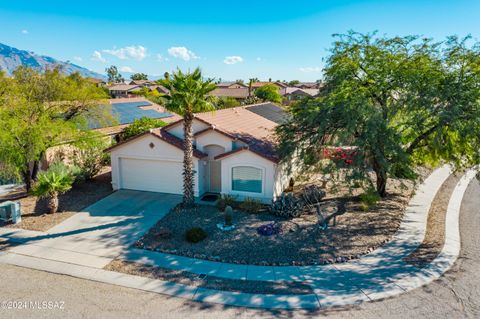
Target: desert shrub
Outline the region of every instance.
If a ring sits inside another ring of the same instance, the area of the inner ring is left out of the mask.
[[[360,198],[361,203],[360,205],[360,209],[364,211],[369,211],[370,207],[375,206],[380,199],[380,197],[377,191],[373,188],[369,188],[367,191],[359,196]]]
[[[79,140],[74,143],[73,160],[73,164],[80,169],[79,177],[84,180],[90,180],[100,172],[106,161],[107,156],[109,159],[109,154],[104,153],[104,150],[110,145],[108,140],[104,137],[97,133],[90,132],[89,135]]]
[[[243,202],[240,203],[239,208],[243,211],[249,213],[259,213],[262,208],[263,208],[263,204],[258,200],[253,198],[247,197],[246,197]]]
[[[133,123],[123,129],[118,135],[119,141],[123,141],[135,136],[143,133],[152,129],[162,127],[167,124],[161,120],[145,117],[139,119],[135,119]]]
[[[217,102],[215,106],[219,109],[224,109],[231,108],[235,107],[240,106],[240,102],[234,98],[232,97],[220,97]]]
[[[197,243],[205,239],[208,235],[206,231],[199,227],[195,227],[186,231],[185,236],[186,240],[191,243]]]
[[[216,207],[221,211],[224,211],[227,206],[229,206],[233,207],[237,206],[237,200],[236,202],[237,197],[232,195],[224,194],[223,194],[220,199],[218,199],[216,203]]]

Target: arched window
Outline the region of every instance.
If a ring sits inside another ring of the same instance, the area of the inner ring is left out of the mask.
[[[253,167],[247,166],[238,166],[232,168],[232,191],[250,192],[257,193],[262,193],[262,179],[263,173],[261,169]]]

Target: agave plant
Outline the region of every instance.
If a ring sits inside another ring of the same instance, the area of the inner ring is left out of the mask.
[[[75,179],[75,168],[69,167],[62,163],[55,163],[50,166],[48,170],[40,173],[32,191],[33,195],[43,198],[48,198],[48,205],[50,213],[53,214],[58,211],[59,203],[59,195],[70,190]]]

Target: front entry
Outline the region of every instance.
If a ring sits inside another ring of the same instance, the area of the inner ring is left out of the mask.
[[[225,152],[225,148],[221,146],[217,145],[208,145],[203,148],[204,152],[208,154],[208,166],[206,178],[206,191],[213,193],[221,193],[221,161],[214,160],[214,157],[221,154]]]
[[[219,161],[213,160],[209,160],[210,184],[209,191],[209,192],[216,193],[220,193],[221,191],[221,162]]]

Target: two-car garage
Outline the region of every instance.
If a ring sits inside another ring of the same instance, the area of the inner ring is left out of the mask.
[[[169,193],[178,194],[182,194],[182,162],[162,160],[151,160],[119,157],[119,188],[137,190]]]

